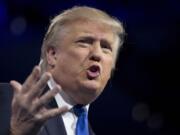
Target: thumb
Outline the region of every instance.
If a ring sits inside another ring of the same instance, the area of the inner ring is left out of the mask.
[[[19,82],[12,80],[11,82],[10,80],[10,85],[11,85],[15,93],[17,93],[21,91],[22,87],[22,86]]]

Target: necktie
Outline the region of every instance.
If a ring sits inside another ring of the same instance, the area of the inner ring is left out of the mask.
[[[84,109],[81,105],[77,105],[73,107],[73,110],[75,114],[78,118],[76,126],[76,135],[89,135],[88,120],[87,111],[85,107]]]

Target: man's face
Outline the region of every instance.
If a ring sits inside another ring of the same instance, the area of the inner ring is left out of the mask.
[[[50,71],[52,74],[54,79],[62,88],[71,100],[76,104],[87,104],[91,102],[97,98],[103,90],[107,83],[111,75],[112,67],[115,61],[114,59],[116,44],[117,37],[113,33],[111,28],[106,25],[95,22],[89,21],[84,22],[80,21],[77,21],[71,24],[68,24],[59,34],[61,41],[58,42],[58,46],[52,56],[54,60],[54,67]]]

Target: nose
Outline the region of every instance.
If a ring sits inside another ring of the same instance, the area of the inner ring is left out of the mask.
[[[100,43],[98,42],[93,45],[92,46],[90,60],[91,60],[95,61],[100,62],[102,58],[102,51],[100,45]]]

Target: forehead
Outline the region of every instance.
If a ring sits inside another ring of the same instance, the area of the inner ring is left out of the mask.
[[[108,41],[109,41],[112,45],[115,40],[116,36],[116,35],[111,26],[108,25],[104,23],[100,22],[91,21],[87,20],[79,20],[72,22],[68,24],[64,27],[64,29],[68,35],[70,35],[74,37],[75,39],[75,37],[84,36],[91,36],[95,38],[101,40],[99,39],[104,39]]]

